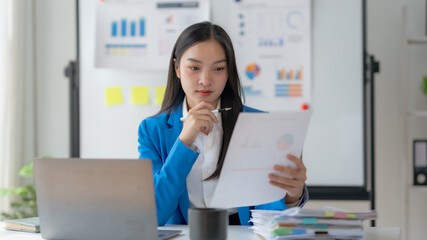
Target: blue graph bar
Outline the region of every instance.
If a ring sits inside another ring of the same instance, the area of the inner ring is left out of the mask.
[[[114,37],[118,36],[117,35],[117,22],[113,21],[112,24],[111,35]]]
[[[289,89],[289,85],[287,84],[276,84],[275,87],[275,96],[278,97],[288,97],[290,93]]]
[[[126,27],[127,23],[126,19],[122,19],[121,24],[121,36],[126,36]]]
[[[106,44],[105,47],[108,48],[130,48],[128,49],[133,48],[145,48],[148,46],[145,44]]]
[[[199,5],[198,1],[191,1],[191,2],[173,3],[175,2],[157,3],[157,8],[161,9],[162,8],[198,8],[199,6]]]
[[[145,36],[145,18],[141,18],[140,21],[140,36]]]
[[[130,33],[132,37],[134,37],[136,33],[136,25],[135,21],[132,21],[131,24],[131,33]]]

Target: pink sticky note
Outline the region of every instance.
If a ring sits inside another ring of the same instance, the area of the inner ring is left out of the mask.
[[[347,218],[347,214],[343,212],[335,212],[334,217],[335,218],[339,218],[343,219]]]

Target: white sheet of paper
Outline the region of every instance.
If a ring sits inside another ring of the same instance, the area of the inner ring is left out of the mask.
[[[298,112],[240,113],[233,132],[216,189],[209,207],[222,208],[232,208],[244,206],[252,206],[277,201],[285,196],[286,191],[270,184],[268,174],[274,172],[273,167],[275,164],[296,167],[294,163],[287,159],[286,155],[290,153],[298,157],[301,156],[302,149],[310,121],[311,111],[302,111]]]

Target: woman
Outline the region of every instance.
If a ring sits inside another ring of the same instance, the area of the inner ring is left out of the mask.
[[[236,65],[234,51],[230,38],[222,28],[208,22],[202,22],[191,26],[184,30],[178,38],[173,49],[170,60],[167,87],[161,109],[157,115],[143,120],[139,128],[139,148],[140,158],[150,159],[153,164],[153,173],[157,211],[158,225],[171,224],[187,224],[187,211],[189,207],[207,207],[214,192],[235,123],[240,112],[253,112],[257,110],[244,106],[241,99],[242,93]],[[286,197],[279,201],[258,206],[244,207],[229,210],[231,224],[249,224],[249,208],[262,209],[281,210],[291,206],[302,206],[309,198],[305,187],[306,171],[301,159],[290,155],[286,157],[297,164],[297,169],[293,169],[279,165],[273,167],[276,171],[286,175],[290,178],[282,177],[274,173],[269,174],[270,183],[287,191]],[[220,108],[232,108],[226,112],[215,114],[211,111]]]

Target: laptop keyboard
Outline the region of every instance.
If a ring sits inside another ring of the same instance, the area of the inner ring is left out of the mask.
[[[158,237],[160,240],[164,240],[169,239],[181,233],[181,230],[158,230]]]

